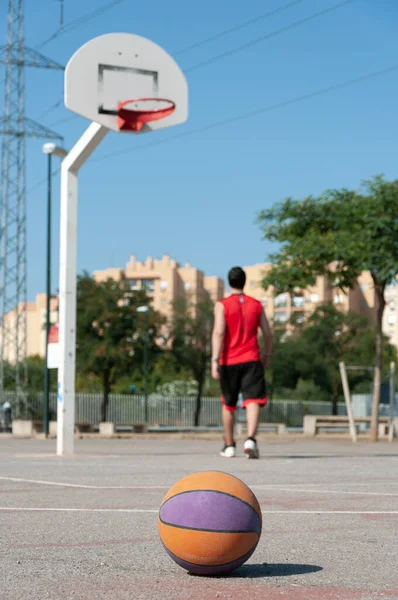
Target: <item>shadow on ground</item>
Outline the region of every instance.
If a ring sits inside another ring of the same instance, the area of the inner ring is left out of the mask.
[[[200,578],[209,577],[213,579],[222,579],[231,578],[235,579],[240,578],[251,578],[249,579],[272,577],[284,577],[302,575],[310,573],[314,573],[323,570],[323,568],[316,565],[302,564],[281,564],[277,563],[273,564],[263,563],[261,564],[253,564],[245,565],[229,573],[217,575],[200,575],[193,573],[187,573],[191,576]]]
[[[302,455],[296,454],[298,455],[271,455],[264,457],[268,460],[276,459],[293,460],[321,459],[352,458],[357,458],[357,455],[353,454],[336,454]],[[370,458],[398,458],[396,454],[392,453],[384,453],[386,454],[378,453],[365,453],[361,455],[362,457],[367,456]]]
[[[228,576],[238,578],[252,578],[275,577],[285,577],[301,575],[318,572],[324,569],[317,565],[301,564],[287,564],[289,563],[282,564],[276,563],[270,564],[265,563],[261,564],[254,564],[244,565]]]

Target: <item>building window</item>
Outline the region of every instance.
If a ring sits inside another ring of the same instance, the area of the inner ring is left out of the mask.
[[[268,298],[265,296],[264,295],[261,299],[261,302],[264,307],[267,305]]]
[[[168,287],[168,282],[163,280],[160,283],[160,287],[161,291],[165,291]]]
[[[286,323],[288,319],[288,316],[286,311],[279,311],[274,314],[274,322],[277,323]]]
[[[312,295],[311,293],[310,299],[312,303],[316,303],[318,302],[319,298],[318,294],[314,293]]]
[[[369,286],[367,285],[369,284],[361,284],[360,287],[361,291],[367,291]]]
[[[390,310],[395,310],[395,302],[396,301],[392,300],[389,302],[389,306]]]
[[[342,304],[343,302],[343,295],[341,294],[336,294],[334,297],[334,303],[337,304]]]
[[[155,280],[153,279],[143,279],[142,282],[142,289],[149,293],[153,293],[155,290]]]
[[[390,314],[388,317],[388,322],[391,326],[392,325],[396,323],[396,314]]]
[[[162,301],[160,302],[162,306],[164,306],[168,304],[168,300],[164,298],[160,300]]]
[[[126,281],[132,291],[135,291],[140,289],[139,284],[139,280],[135,279],[126,279]]]
[[[275,296],[274,303],[275,308],[286,308],[287,306],[288,295],[285,293]]]
[[[258,286],[256,285],[258,285],[256,281],[252,280],[249,283],[250,288],[254,288]]]
[[[293,297],[293,306],[296,308],[301,308],[304,306],[305,300],[303,296],[301,295],[296,295],[294,296]]]
[[[191,286],[189,282],[185,282],[184,284],[184,288],[185,290],[189,290]]]
[[[305,318],[305,316],[303,312],[296,312],[295,315],[296,319],[295,319],[297,324],[302,324],[304,322]]]

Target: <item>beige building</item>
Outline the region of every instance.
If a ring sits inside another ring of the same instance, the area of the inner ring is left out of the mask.
[[[45,356],[45,336],[46,314],[46,294],[37,294],[35,302],[27,302],[27,352],[28,356]],[[11,363],[16,363],[16,347],[9,345],[7,333],[5,339],[4,355],[5,359]],[[50,322],[55,324],[58,320],[58,297],[52,297],[50,303]],[[15,326],[16,320],[16,311],[14,310],[8,313],[5,318],[5,325],[8,331],[12,330]],[[2,342],[2,331],[0,328],[0,345]]]
[[[271,264],[256,264],[244,267],[247,276],[246,293],[256,298],[262,302],[268,318],[275,329],[291,329],[292,325],[288,324],[293,314],[297,323],[302,323],[311,315],[318,305],[327,302],[332,302],[343,311],[352,310],[375,321],[376,313],[376,299],[370,274],[366,272],[362,273],[355,288],[344,293],[331,287],[325,277],[319,277],[314,286],[303,290],[298,289],[291,295],[283,293],[274,297],[272,288],[263,290],[262,281],[265,275],[271,268]],[[133,254],[124,269],[114,268],[94,272],[93,276],[98,281],[104,281],[109,278],[118,279],[123,271],[133,290],[144,289],[151,298],[153,307],[165,316],[170,318],[172,304],[177,298],[190,297],[194,303],[206,297],[210,297],[214,302],[225,297],[227,293],[223,279],[213,276],[206,276],[203,272],[187,263],[183,266],[165,254],[160,260],[149,257],[144,261],[138,261]],[[27,317],[28,355],[45,355],[45,322],[46,300],[45,294],[38,294],[35,302],[28,303]],[[396,316],[398,309],[398,284],[386,289],[386,306],[383,322],[383,330],[393,345],[398,346],[398,324]],[[58,298],[54,297],[51,300],[51,323],[57,322],[58,314]],[[6,345],[4,357],[11,362],[15,361],[15,350]],[[11,311],[6,318],[7,326],[11,327],[15,326],[15,311]]]
[[[119,279],[123,271],[133,290],[143,289],[152,300],[152,307],[167,317],[171,317],[172,303],[179,298],[190,298],[194,304],[207,297],[214,302],[224,297],[225,293],[224,280],[214,276],[206,276],[204,272],[186,263],[183,267],[175,260],[166,255],[159,259],[149,257],[144,261],[139,261],[132,255],[125,269],[113,268],[94,272],[93,277],[98,281],[105,281],[109,278]],[[35,301],[27,304],[27,350],[28,356],[45,356],[46,295],[38,294]],[[58,321],[58,297],[51,297],[51,324]],[[15,362],[16,358],[15,348],[10,347],[6,342],[5,351],[5,359],[11,362]],[[16,311],[11,311],[6,317],[6,323],[9,328],[15,327]],[[0,343],[2,333],[0,329]]]
[[[207,297],[211,298],[214,302],[224,297],[224,280],[214,276],[206,276],[204,272],[194,267],[188,261],[183,267],[175,260],[166,255],[159,259],[149,257],[144,261],[138,261],[133,254],[124,269],[108,269],[94,272],[93,276],[98,281],[105,281],[110,278],[119,279],[123,271],[132,290],[145,290],[147,294],[152,300],[152,305],[155,310],[167,317],[171,317],[172,303],[180,298],[189,298],[194,305]]]
[[[251,266],[244,267],[247,277],[246,292],[262,302],[268,318],[275,328],[284,328],[288,330],[293,326],[288,324],[293,316],[297,323],[303,323],[314,311],[318,305],[328,302],[333,302],[335,306],[346,312],[351,310],[365,316],[374,321],[376,316],[376,300],[371,275],[367,272],[362,273],[354,289],[343,292],[333,288],[325,277],[318,277],[314,285],[303,290],[297,288],[293,294],[283,293],[275,296],[272,287],[265,290],[262,286],[262,282],[266,273],[271,269],[272,264],[259,264]]]

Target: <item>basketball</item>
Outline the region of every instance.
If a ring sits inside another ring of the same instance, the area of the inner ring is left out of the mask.
[[[237,478],[224,472],[209,471],[195,473],[180,479],[168,492],[161,503],[158,519],[158,529],[161,540],[167,552],[176,563],[188,572],[200,575],[215,575],[229,572],[244,564],[254,552],[261,536],[262,524],[262,516],[260,507],[256,497],[247,485]]]

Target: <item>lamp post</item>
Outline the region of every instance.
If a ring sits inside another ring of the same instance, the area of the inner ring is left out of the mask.
[[[47,143],[43,145],[43,151],[48,157],[48,178],[47,201],[47,246],[46,269],[46,321],[45,356],[44,391],[44,409],[43,430],[47,438],[49,432],[49,397],[50,391],[48,361],[48,340],[50,328],[50,308],[51,286],[51,215],[52,193],[52,156],[64,157],[67,155],[67,151],[53,143]]]
[[[149,423],[148,422],[148,393],[147,389],[148,369],[148,339],[149,317],[149,306],[141,306],[137,308],[137,313],[146,313],[145,329],[144,340],[143,365],[144,371],[144,390],[145,424]]]

